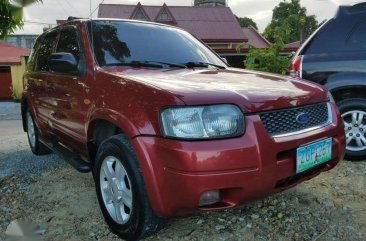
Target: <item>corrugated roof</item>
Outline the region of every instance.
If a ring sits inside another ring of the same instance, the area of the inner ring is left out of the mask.
[[[246,28],[242,28],[242,30],[248,40],[248,44],[256,48],[269,48],[271,44],[270,44],[268,40],[263,37],[256,29],[250,26],[251,27]]]
[[[291,43],[285,44],[285,47],[283,48],[288,49],[292,49],[296,50],[300,48],[301,44],[301,42],[299,41],[295,41],[297,42],[293,42]]]
[[[57,25],[59,25],[63,24],[67,22],[67,20],[56,20]]]
[[[175,25],[186,30],[200,39],[204,40],[217,41],[227,40],[236,41],[246,41],[245,35],[230,8],[226,7],[201,7],[179,6],[167,6],[174,19],[178,23]],[[103,18],[109,18],[130,19],[133,12],[138,5],[110,4],[101,4],[99,8],[98,17]],[[162,6],[155,6],[141,5],[150,19],[155,20]]]
[[[0,65],[16,65],[20,64],[20,57],[23,56],[28,56],[30,53],[30,49],[24,48],[20,48],[16,46],[12,45],[2,42],[0,42]]]

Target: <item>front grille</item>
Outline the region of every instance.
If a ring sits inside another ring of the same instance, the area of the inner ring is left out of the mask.
[[[330,119],[328,107],[329,109],[328,103],[320,103],[317,104],[306,106],[287,109],[275,111],[265,112],[259,114],[262,121],[268,133],[272,136],[277,136],[289,134],[302,131],[311,128],[325,125]],[[298,117],[302,114],[307,114],[307,121],[298,122]]]

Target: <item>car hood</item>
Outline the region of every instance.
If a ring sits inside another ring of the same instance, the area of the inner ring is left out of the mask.
[[[118,70],[113,71],[124,79],[128,79],[144,83],[169,92],[179,98],[187,105],[202,105],[222,103],[232,103],[237,105],[247,112],[257,112],[290,107],[322,102],[327,100],[327,94],[323,87],[307,81],[295,79],[285,76],[236,69],[216,70],[170,69],[172,70],[158,70],[126,69],[122,71]]]

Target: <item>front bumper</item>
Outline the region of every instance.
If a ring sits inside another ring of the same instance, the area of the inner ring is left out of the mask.
[[[344,157],[345,141],[343,122],[336,107],[332,104],[332,113],[333,119],[332,124],[322,128],[288,137],[274,138],[270,137],[264,127],[258,115],[246,116],[246,133],[241,137],[232,139],[192,142],[166,139],[158,137],[137,137],[132,140],[132,144],[136,153],[143,174],[148,195],[154,211],[160,216],[169,217],[200,211],[220,209],[234,207],[251,200],[258,199],[289,188],[298,184],[334,167]],[[295,167],[296,149],[301,145],[328,137],[333,137],[332,159],[325,163],[301,174],[296,175]],[[199,207],[200,194],[212,190],[220,190],[221,202],[205,207]]]

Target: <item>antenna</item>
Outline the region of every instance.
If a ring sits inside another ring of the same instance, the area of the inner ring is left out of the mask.
[[[90,7],[89,11],[90,9],[89,13],[90,15],[89,16],[93,15],[92,14],[92,9],[91,11],[92,5],[91,7],[92,2],[91,4],[92,0],[90,0]]]

